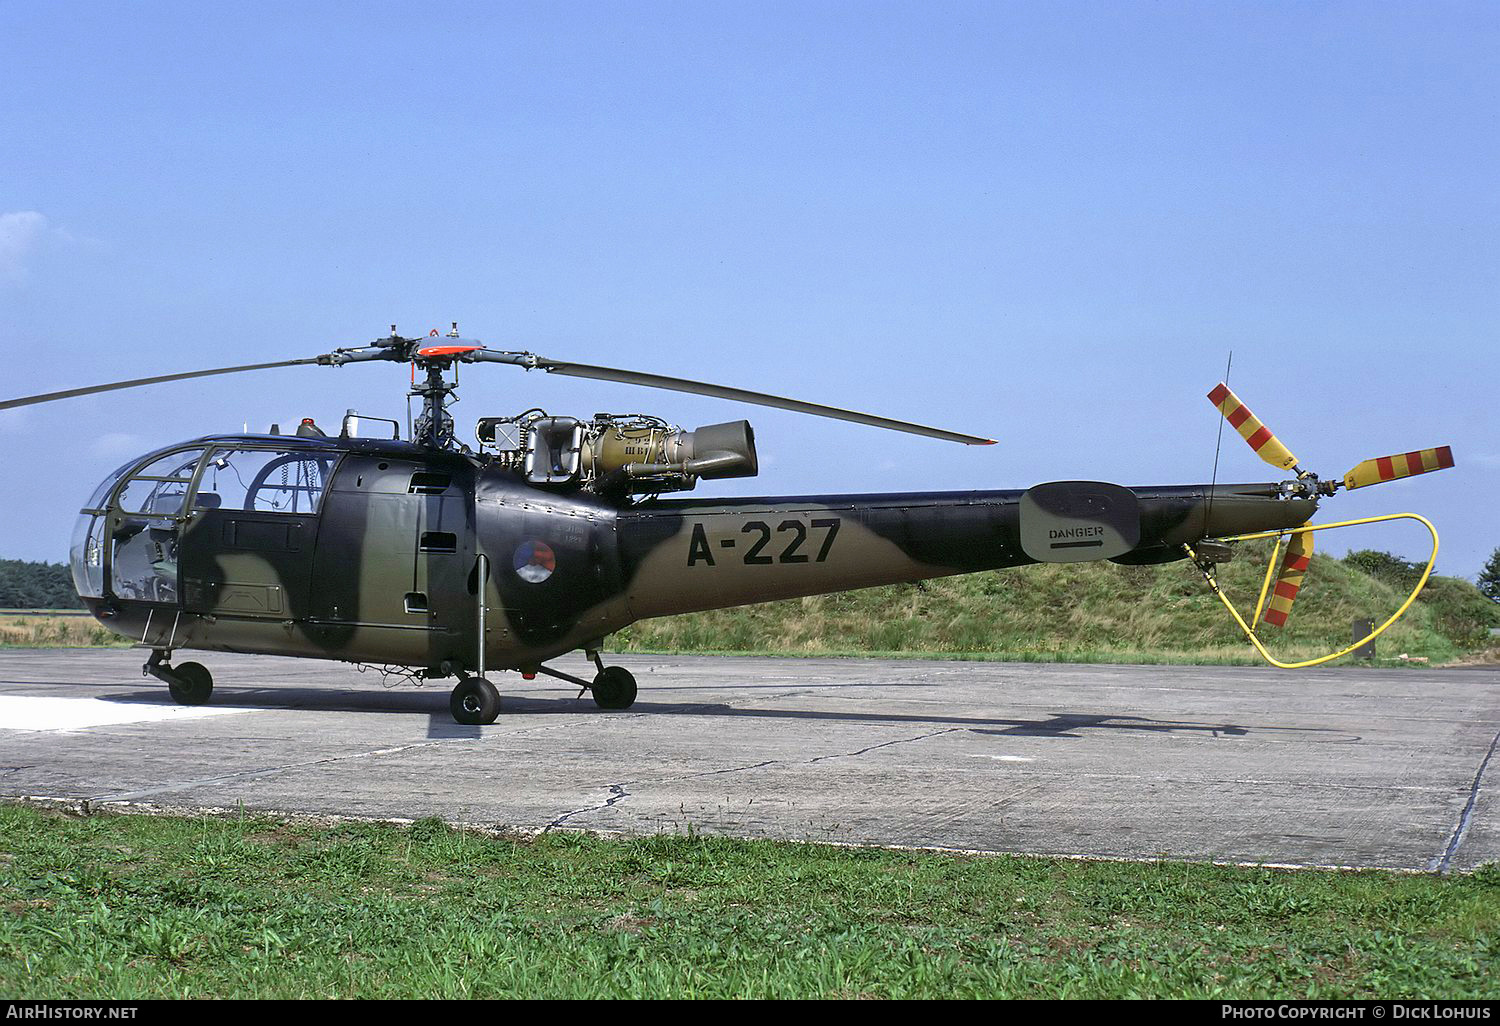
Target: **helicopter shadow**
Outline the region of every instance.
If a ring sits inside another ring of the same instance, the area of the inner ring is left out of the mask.
[[[952,726],[975,733],[1003,737],[1031,737],[1081,740],[1089,733],[1111,731],[1168,734],[1200,734],[1218,738],[1237,738],[1259,733],[1311,735],[1335,735],[1341,741],[1358,741],[1358,736],[1339,729],[1268,724],[1252,726],[1231,722],[1203,722],[1152,718],[1132,715],[1058,712],[1039,719],[930,714],[913,714],[744,707],[721,703],[637,701],[627,715],[646,715],[768,720],[793,720],[898,725],[902,724]],[[505,696],[505,714],[554,715],[621,715],[601,712],[588,700]]]
[[[954,726],[977,734],[1001,737],[1030,737],[1081,740],[1091,733],[1125,732],[1129,733],[1198,734],[1221,738],[1247,737],[1255,733],[1339,734],[1348,739],[1346,732],[1324,728],[1310,728],[1270,725],[1249,726],[1230,722],[1204,722],[1158,719],[1131,715],[1057,712],[1038,719],[952,715],[837,712],[806,710],[746,709],[723,705],[711,706],[648,705],[641,711],[654,711],[669,715],[700,715],[845,722],[854,723]]]

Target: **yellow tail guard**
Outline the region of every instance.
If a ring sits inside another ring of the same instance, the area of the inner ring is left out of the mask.
[[[1394,614],[1362,638],[1344,648],[1320,657],[1294,662],[1283,661],[1274,656],[1218,584],[1212,563],[1201,560],[1191,544],[1184,544],[1183,549],[1196,562],[1208,587],[1220,601],[1246,637],[1267,662],[1279,668],[1294,669],[1320,665],[1347,655],[1381,635],[1407,612],[1428,580],[1436,561],[1439,544],[1436,528],[1425,518],[1415,513],[1398,513],[1328,524],[1306,525],[1298,528],[1258,532],[1222,538],[1216,541],[1229,543],[1291,536],[1286,560],[1282,566],[1277,589],[1264,618],[1269,625],[1283,625],[1304,573],[1313,548],[1310,535],[1314,532],[1403,520],[1415,520],[1427,529],[1431,537],[1432,547],[1426,566],[1410,593]],[[1267,567],[1267,582],[1275,560],[1274,553]],[[1294,584],[1289,595],[1284,593],[1282,584]]]
[[[1207,395],[1210,400],[1260,457],[1269,464],[1284,470],[1292,470],[1299,461],[1239,399],[1225,384],[1221,383]]]
[[[1343,484],[1347,490],[1453,467],[1454,463],[1451,447],[1444,446],[1363,461],[1346,473]]]
[[[1309,565],[1315,542],[1310,533],[1300,533],[1291,537],[1262,621],[1269,626],[1284,627]]]

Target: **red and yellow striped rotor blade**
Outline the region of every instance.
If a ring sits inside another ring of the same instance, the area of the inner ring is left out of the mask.
[[[1347,490],[1453,467],[1454,463],[1451,447],[1444,446],[1363,461],[1346,473],[1343,484]]]
[[[1310,532],[1293,535],[1289,543],[1263,618],[1265,624],[1276,627],[1284,627],[1309,565],[1314,546],[1313,536]]]
[[[1292,469],[1299,463],[1297,459],[1239,399],[1225,384],[1221,383],[1208,394],[1208,398],[1262,459],[1273,466],[1286,470]]]

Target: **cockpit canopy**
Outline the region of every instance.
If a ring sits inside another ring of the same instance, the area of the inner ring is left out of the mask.
[[[331,447],[292,443],[285,439],[247,437],[184,443],[147,454],[120,466],[94,490],[75,527],[70,558],[75,587],[82,598],[115,597],[160,602],[177,601],[177,546],[182,525],[195,510],[222,509],[267,513],[316,514],[341,452]]]

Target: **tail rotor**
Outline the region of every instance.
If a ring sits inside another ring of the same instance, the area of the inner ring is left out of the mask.
[[[1207,395],[1210,401],[1264,462],[1297,476],[1280,484],[1283,495],[1304,498],[1332,497],[1340,488],[1351,490],[1451,468],[1455,465],[1451,447],[1443,446],[1365,460],[1352,467],[1341,479],[1322,480],[1318,475],[1301,467],[1295,454],[1222,382]],[[1319,659],[1297,664],[1280,663],[1268,653],[1254,633],[1258,624],[1284,629],[1310,564],[1313,551],[1313,531],[1400,519],[1419,519],[1433,534],[1433,552],[1426,571],[1429,575],[1436,557],[1436,533],[1429,522],[1413,514],[1394,514],[1338,524],[1298,527],[1285,532],[1277,531],[1220,539],[1229,542],[1275,538],[1278,546],[1285,537],[1286,550],[1269,593],[1271,568],[1275,566],[1276,552],[1272,553],[1253,624],[1246,624],[1214,581],[1212,560],[1201,558],[1189,547],[1210,585],[1263,656],[1277,666],[1314,665],[1345,654],[1352,649]],[[1426,574],[1400,611],[1366,639],[1371,641],[1407,609],[1426,580]]]
[[[1259,457],[1274,467],[1295,472],[1298,477],[1284,486],[1290,494],[1332,496],[1340,487],[1350,490],[1454,467],[1454,459],[1450,446],[1443,446],[1361,461],[1341,478],[1323,481],[1317,474],[1302,469],[1297,458],[1225,384],[1219,383],[1207,397]]]

